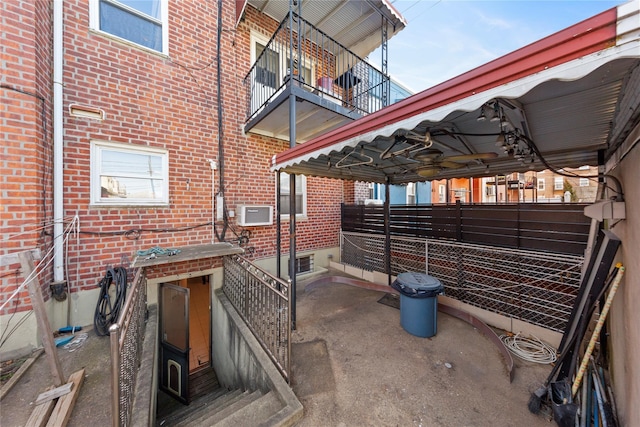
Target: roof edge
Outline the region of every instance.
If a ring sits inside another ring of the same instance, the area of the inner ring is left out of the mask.
[[[274,156],[272,166],[298,157],[300,154],[313,152],[359,135],[379,129],[417,114],[434,109],[522,78],[574,60],[616,45],[619,14],[617,6],[553,34],[423,91],[404,100],[327,133],[310,141],[287,150]]]

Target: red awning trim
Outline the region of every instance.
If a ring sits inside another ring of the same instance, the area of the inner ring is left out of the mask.
[[[521,95],[542,82],[553,79],[570,80],[580,78],[610,60],[626,54],[637,57],[637,35],[631,45],[617,46],[619,17],[618,9],[625,5],[606,11],[490,62],[374,113],[321,136],[276,155],[272,158],[272,169],[279,169],[293,163],[301,156],[308,157],[313,153],[320,154],[330,148],[335,151],[353,143],[353,139],[360,141],[370,141],[378,135],[390,135],[398,129],[411,129],[422,121],[429,119],[441,119],[453,110],[451,104],[456,103],[456,109],[472,111],[494,96],[515,97]]]

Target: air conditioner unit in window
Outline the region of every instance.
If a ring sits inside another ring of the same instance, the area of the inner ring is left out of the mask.
[[[241,226],[254,226],[271,225],[273,222],[273,210],[272,206],[242,205],[237,205],[237,224]]]

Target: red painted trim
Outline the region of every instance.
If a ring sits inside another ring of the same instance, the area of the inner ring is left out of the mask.
[[[356,136],[379,129],[385,126],[479,93],[539,72],[615,45],[616,40],[617,8],[613,8],[476,68],[374,113],[276,155],[276,165],[303,155],[332,145]]]
[[[235,20],[236,28],[239,24],[245,9],[248,2],[248,0],[235,0]]]

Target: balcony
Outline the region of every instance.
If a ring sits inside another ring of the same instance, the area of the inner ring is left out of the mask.
[[[278,28],[266,45],[255,42],[255,62],[244,79],[244,86],[247,102],[245,131],[289,141],[290,117],[289,97],[292,93],[296,97],[295,120],[297,137],[295,142],[304,142],[315,137],[382,108],[386,104],[389,91],[389,78],[346,47],[295,13],[289,13],[281,22]]]

